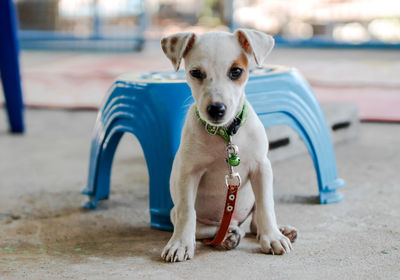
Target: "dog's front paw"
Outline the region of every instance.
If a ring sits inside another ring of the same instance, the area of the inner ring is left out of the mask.
[[[291,241],[290,241],[288,237],[284,236],[280,231],[276,230],[271,233],[267,234],[260,235],[260,243],[262,252],[269,254],[277,255],[281,255],[285,253],[289,253],[292,249]]]
[[[162,259],[163,259],[168,262],[179,262],[187,260],[193,258],[194,254],[195,244],[195,240],[189,241],[191,240],[187,241],[182,239],[175,239],[171,238],[171,239],[165,247],[161,255]]]

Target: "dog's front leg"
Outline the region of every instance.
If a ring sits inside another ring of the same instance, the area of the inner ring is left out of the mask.
[[[197,190],[201,175],[199,172],[194,173],[188,170],[188,166],[184,164],[178,155],[173,167],[171,178],[171,195],[174,203],[174,207],[171,212],[171,219],[174,226],[174,233],[162,252],[161,256],[165,261],[174,262],[190,259],[194,256],[195,242],[196,221],[195,202]]]
[[[274,207],[273,190],[273,175],[271,165],[269,160],[266,156],[262,161],[258,163],[254,170],[250,173],[250,178],[255,197],[256,205],[254,214],[256,219],[257,231],[257,237],[260,241],[261,249],[264,253],[281,254],[290,252],[292,248],[290,240],[281,233],[277,225]]]

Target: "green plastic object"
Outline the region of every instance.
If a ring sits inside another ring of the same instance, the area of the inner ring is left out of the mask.
[[[235,156],[230,157],[228,160],[229,165],[234,166],[238,166],[240,164],[240,160],[239,156],[233,155]]]

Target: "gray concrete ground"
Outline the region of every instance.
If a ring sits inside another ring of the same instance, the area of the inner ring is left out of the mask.
[[[125,136],[117,152],[112,181],[112,190],[110,200],[100,203],[97,211],[84,211],[80,207],[83,197],[80,193],[86,182],[91,132],[96,116],[95,112],[79,112],[40,110],[27,110],[27,132],[25,136],[7,134],[3,125],[0,131],[0,279],[400,279],[400,194],[399,151],[400,125],[365,123],[360,125],[359,139],[337,146],[336,151],[339,175],[347,181],[347,186],[342,190],[346,199],[339,204],[323,205],[316,204],[317,187],[311,159],[305,155],[282,161],[274,162],[276,209],[279,223],[295,225],[301,233],[292,253],[282,256],[263,255],[253,235],[246,237],[236,250],[228,251],[215,250],[198,243],[195,258],[187,262],[172,264],[162,262],[159,255],[172,233],[149,228],[148,195],[148,180],[145,161],[138,143],[133,136]],[[3,108],[0,112],[0,124],[6,123],[5,116]]]

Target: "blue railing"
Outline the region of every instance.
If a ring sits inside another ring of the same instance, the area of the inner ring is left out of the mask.
[[[21,48],[26,49],[51,49],[74,50],[114,50],[123,51],[140,50],[144,43],[143,34],[147,25],[147,17],[142,0],[126,0],[125,3],[135,2],[134,9],[132,12],[132,4],[130,14],[121,14],[120,16],[126,18],[136,18],[136,26],[132,26],[131,31],[125,33],[117,31],[108,32],[104,32],[105,22],[108,18],[104,13],[100,13],[97,7],[99,0],[94,0],[91,9],[79,9],[87,12],[84,14],[75,15],[77,23],[82,18],[87,19],[91,25],[91,29],[83,35],[76,32],[63,30],[62,24],[59,30],[42,30],[28,29],[26,26],[19,29],[19,37]],[[74,21],[74,16],[70,11],[66,13],[59,9],[57,16],[68,18],[69,21]],[[112,15],[113,18],[118,18],[118,12]],[[40,16],[55,16],[44,14]],[[36,8],[32,3],[33,10]]]

